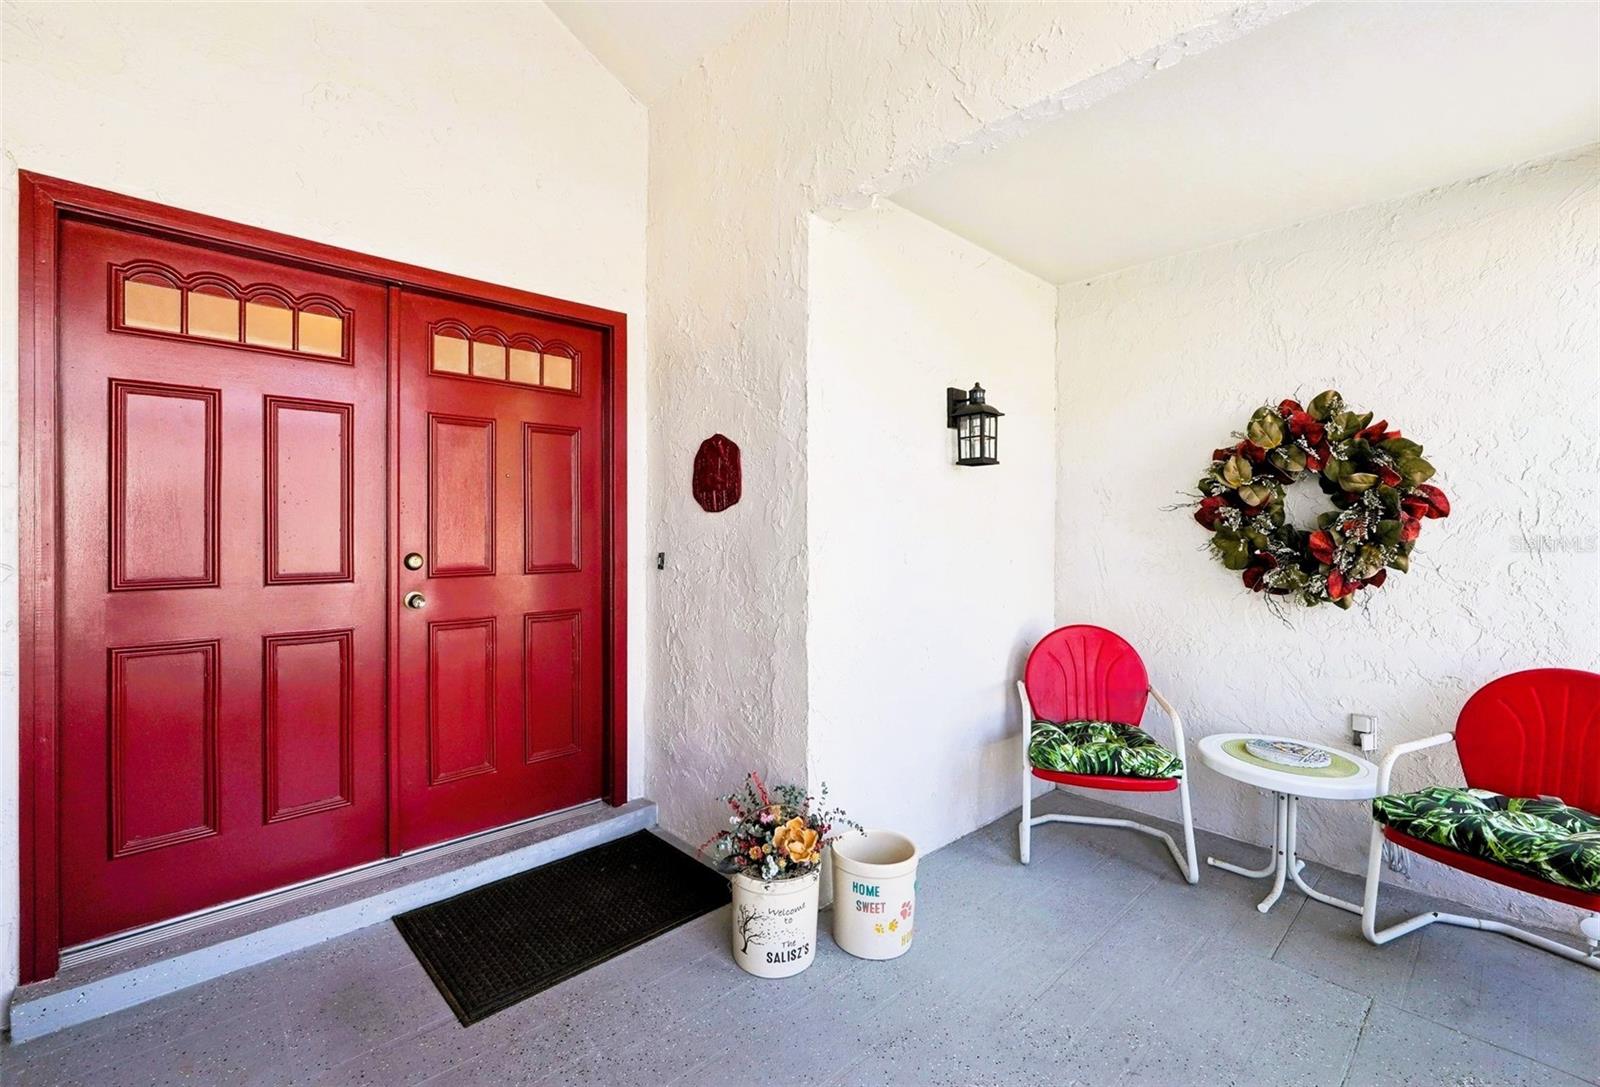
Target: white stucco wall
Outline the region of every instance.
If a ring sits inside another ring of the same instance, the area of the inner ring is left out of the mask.
[[[1016,807],[1019,775],[1016,742],[1020,712],[1010,687],[1030,646],[1053,625],[1056,288],[912,213],[888,203],[832,221],[814,218],[809,233],[810,318],[807,351],[807,449],[809,776],[814,788],[825,782],[858,822],[908,833],[923,850],[935,848]],[[1002,412],[999,465],[963,468],[954,464],[954,433],[942,421],[945,387],[969,388],[979,380]]]
[[[1169,63],[1236,37],[1294,6],[1203,3],[1083,4],[896,3],[868,2],[776,5],[707,57],[651,107],[648,254],[651,329],[650,546],[668,556],[651,598],[652,714],[660,742],[646,782],[667,826],[698,842],[721,821],[710,798],[733,787],[751,767],[781,779],[803,779],[808,759],[807,556],[806,406],[807,222],[811,212],[892,192],[963,149],[993,144],[1063,110],[1081,107]],[[721,514],[704,514],[690,496],[691,462],[700,441],[720,430],[743,446],[744,501]]]
[[[644,264],[646,121],[644,110],[541,4],[5,4],[3,50],[3,212],[0,216],[0,633],[0,1001],[14,976],[17,960],[16,403],[16,171],[30,169],[416,264],[624,311],[630,317],[630,549],[633,560],[630,669],[631,791],[640,794],[651,744],[644,730],[645,405]]]
[[[1592,149],[1161,261],[1060,290],[1058,620],[1096,622],[1121,632],[1141,650],[1154,681],[1183,711],[1190,738],[1230,730],[1278,731],[1334,744],[1348,742],[1348,713],[1376,713],[1383,747],[1451,728],[1464,699],[1489,679],[1520,668],[1555,665],[1600,669],[1600,445],[1600,149]],[[1180,508],[1210,455],[1260,404],[1329,387],[1422,442],[1454,509],[1449,519],[1426,522],[1408,575],[1392,575],[1364,608],[1289,611],[1282,622],[1205,552],[1206,533]],[[1265,841],[1270,820],[1265,797],[1200,767],[1193,778],[1198,825],[1252,841]],[[1344,871],[1359,871],[1367,841],[1364,805],[1309,802],[1302,807],[1304,852]],[[1413,882],[1454,899],[1524,916],[1570,919],[1565,910],[1413,858]],[[1398,774],[1400,787],[1461,780],[1455,757],[1441,748]]]

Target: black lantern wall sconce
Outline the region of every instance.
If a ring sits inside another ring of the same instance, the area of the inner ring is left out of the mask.
[[[981,384],[975,384],[969,393],[957,388],[946,388],[947,427],[957,430],[957,464],[967,466],[998,465],[998,419],[1004,414],[986,402],[986,394]]]

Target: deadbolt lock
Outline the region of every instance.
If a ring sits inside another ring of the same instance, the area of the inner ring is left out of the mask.
[[[424,557],[419,553],[415,552],[411,552],[404,556],[403,563],[406,569],[415,571],[421,569],[424,563]]]
[[[403,602],[406,607],[413,610],[422,609],[425,605],[425,598],[421,592],[413,591],[408,593],[403,597]]]

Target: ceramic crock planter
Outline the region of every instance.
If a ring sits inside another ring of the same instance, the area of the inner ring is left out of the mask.
[[[769,789],[758,774],[751,773],[740,791],[720,798],[730,814],[726,828],[711,838],[720,856],[719,867],[730,876],[732,888],[731,934],[733,955],[739,967],[760,978],[784,978],[804,971],[815,958],[818,905],[823,859],[837,829],[861,830],[840,811],[828,807],[826,785],[816,797],[799,785],[778,785]]]
[[[820,871],[814,870],[807,875],[770,882],[742,874],[732,876],[732,948],[736,963],[747,972],[762,978],[783,978],[797,974],[809,967],[815,958]]]
[[[891,959],[910,949],[915,931],[917,848],[909,838],[888,830],[869,830],[841,838],[833,843],[834,877],[833,932],[836,943],[845,951],[862,959]]]

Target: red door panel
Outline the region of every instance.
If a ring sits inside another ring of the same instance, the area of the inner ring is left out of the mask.
[[[62,941],[71,945],[374,859],[383,854],[386,811],[384,705],[387,298],[385,288],[71,220],[63,226],[59,290],[62,479],[61,818]]]
[[[418,568],[400,570],[400,593],[421,593],[424,605],[400,611],[400,736],[401,846],[408,849],[592,800],[603,793],[603,621],[601,336],[586,327],[412,292],[400,300],[400,552],[422,555]]]

